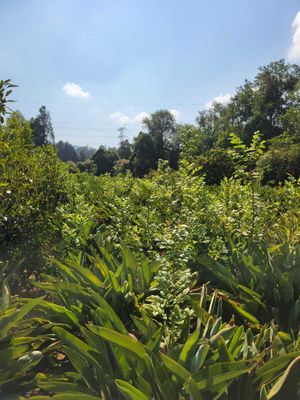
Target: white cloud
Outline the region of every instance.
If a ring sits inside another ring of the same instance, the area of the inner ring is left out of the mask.
[[[111,114],[110,113],[109,118],[121,124],[124,124],[132,122],[132,121],[129,117],[124,114],[120,112],[115,112]]]
[[[300,61],[300,11],[299,11],[293,21],[292,25],[293,35],[292,40],[292,44],[288,52],[288,56],[290,60],[295,62]]]
[[[171,109],[169,110],[170,112],[174,117],[177,123],[178,122],[182,119],[182,113],[179,111],[175,109]]]
[[[125,125],[126,124],[135,124],[137,123],[141,125],[143,124],[144,119],[150,116],[150,114],[144,111],[141,112],[132,117],[130,117],[122,113],[123,112],[116,111],[109,115],[109,118],[113,120],[119,124]],[[169,110],[173,115],[178,123],[182,118],[182,113],[179,111],[175,109],[170,109],[172,110]]]
[[[86,98],[90,97],[90,93],[88,91],[84,91],[79,85],[71,82],[67,82],[62,88],[66,95],[73,97],[82,98]]]
[[[134,119],[134,120],[140,124],[142,124],[144,119],[150,116],[149,115],[149,114],[145,112],[141,112],[135,116]]]
[[[220,103],[224,105],[228,104],[231,99],[232,95],[228,93],[224,94],[225,95],[221,94],[221,95],[215,97],[205,104],[205,108],[208,109],[212,106],[214,102]]]
[[[135,123],[142,124],[144,119],[147,117],[149,117],[149,114],[145,112],[141,112],[132,117],[130,117],[122,113],[117,111],[118,112],[113,112],[113,113],[109,115],[109,118],[120,124],[124,124],[123,125],[128,123],[130,124]]]

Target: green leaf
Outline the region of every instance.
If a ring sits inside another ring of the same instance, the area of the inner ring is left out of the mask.
[[[184,381],[186,381],[191,375],[189,371],[185,369],[182,365],[177,362],[170,357],[162,353],[161,352],[160,356],[163,363],[172,373]]]
[[[128,400],[151,400],[151,397],[149,397],[129,383],[118,379],[115,380],[115,381],[118,388],[124,397]]]
[[[179,362],[183,365],[185,364],[187,360],[191,357],[191,354],[197,344],[197,342],[199,338],[200,333],[200,329],[196,329],[193,333],[188,339],[184,345],[179,357]]]
[[[125,349],[141,358],[146,354],[145,347],[139,342],[132,339],[131,338],[113,330],[106,328],[89,325],[87,326],[90,330],[109,342],[119,346]]]
[[[268,400],[294,399],[297,397],[297,389],[299,388],[300,378],[300,356],[298,356],[288,367],[284,373],[277,381],[270,391],[267,396]]]
[[[203,398],[199,390],[195,381],[190,377],[187,382],[185,386],[186,392],[190,395],[189,400],[203,400]]]
[[[197,384],[198,389],[207,389],[215,385],[218,385],[227,381],[235,378],[251,370],[251,365],[249,361],[240,360],[242,361],[226,362],[212,365],[203,369],[201,369],[193,375],[193,378]]]
[[[243,308],[242,309],[241,305],[234,301],[230,299],[227,299],[227,301],[240,315],[244,317],[249,321],[255,324],[259,324],[259,320],[258,319]]]
[[[208,353],[210,349],[210,345],[208,344],[201,344],[195,355],[192,360],[192,363],[191,368],[193,372],[195,372],[199,370],[203,366]]]
[[[89,346],[86,343],[62,328],[56,327],[57,328],[53,328],[53,332],[68,346],[78,352],[83,358],[88,360],[91,364],[97,367],[101,368],[101,367],[97,360],[92,355],[92,353],[93,349]]]
[[[53,399],[58,400],[99,400],[99,397],[92,396],[84,393],[78,392],[67,392],[63,394],[58,394],[53,396]]]
[[[289,362],[299,356],[300,356],[300,351],[296,352],[294,352],[277,357],[275,357],[267,362],[255,372],[254,379],[254,383],[258,385],[262,385],[278,376],[278,372],[282,369],[286,367]]]

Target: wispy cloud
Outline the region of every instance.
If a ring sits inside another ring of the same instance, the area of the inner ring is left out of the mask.
[[[62,88],[66,95],[73,97],[80,98],[86,98],[90,97],[90,93],[88,91],[84,91],[79,85],[72,82],[67,82]]]
[[[223,104],[224,105],[228,104],[232,97],[232,94],[228,93],[224,94],[222,94],[218,96],[215,97],[209,101],[205,104],[205,108],[208,109],[212,106],[214,102]]]
[[[292,43],[289,49],[288,54],[289,59],[294,62],[300,61],[300,11],[299,11],[293,21],[292,25],[293,35],[292,39]]]

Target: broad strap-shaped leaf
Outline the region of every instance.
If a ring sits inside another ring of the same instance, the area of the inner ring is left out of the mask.
[[[102,338],[106,340],[111,343],[121,347],[128,351],[137,355],[138,357],[143,358],[146,352],[144,345],[125,335],[110,329],[91,325],[87,327],[94,333],[98,334]]]
[[[44,297],[38,297],[40,298],[26,300],[26,302],[19,310],[15,307],[12,308],[7,310],[1,315],[0,320],[0,337],[3,336],[13,327],[20,321],[31,311],[39,304]]]
[[[118,388],[126,400],[151,400],[151,397],[150,397],[146,395],[138,389],[129,383],[122,380],[117,380],[115,381]]]
[[[185,381],[191,376],[191,373],[180,364],[176,361],[170,357],[162,353],[161,354],[160,356],[163,363],[175,376]]]
[[[197,386],[196,382],[190,377],[187,382],[185,386],[185,389],[187,393],[188,393],[190,397],[188,398],[191,400],[203,400],[203,398],[200,391]]]
[[[222,384],[239,376],[250,371],[252,368],[250,361],[241,361],[227,362],[215,364],[200,370],[193,375],[193,378],[197,384],[198,389],[207,389],[211,388],[216,385]]]
[[[299,389],[300,377],[300,356],[298,356],[288,367],[284,373],[277,381],[270,391],[267,396],[268,400],[295,399],[297,398],[297,389]]]
[[[179,360],[180,364],[185,365],[187,361],[191,358],[191,355],[193,351],[197,344],[200,334],[200,329],[196,329],[193,333],[188,339],[185,343],[179,357]]]
[[[300,351],[297,351],[277,357],[275,357],[267,362],[255,372],[254,379],[254,383],[259,386],[263,385],[268,383],[278,376],[278,373],[283,369],[295,358],[300,356]]]

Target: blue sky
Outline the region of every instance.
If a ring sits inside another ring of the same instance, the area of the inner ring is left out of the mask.
[[[27,118],[36,115],[40,106],[45,105],[50,111],[57,141],[61,139],[75,144],[97,146],[102,145],[116,145],[118,141],[118,128],[126,123],[128,139],[132,139],[141,129],[140,122],[144,116],[160,108],[169,108],[180,122],[194,122],[198,111],[204,109],[214,97],[225,102],[245,78],[253,79],[257,71],[257,67],[282,58],[295,62],[300,62],[300,0],[33,0],[0,0],[0,78],[13,80],[20,87],[15,90],[14,97],[18,101],[13,107],[20,110]]]

